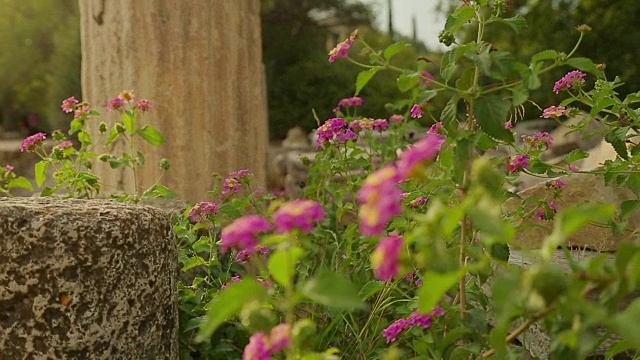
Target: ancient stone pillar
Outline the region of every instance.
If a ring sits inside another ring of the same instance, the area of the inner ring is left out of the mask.
[[[123,90],[134,90],[138,96],[149,99],[156,106],[145,120],[150,121],[166,135],[167,142],[159,147],[145,148],[147,166],[139,178],[145,186],[151,185],[161,172],[157,164],[161,158],[168,158],[173,165],[163,182],[186,200],[195,201],[205,199],[212,184],[211,172],[215,172],[225,175],[229,172],[248,167],[254,174],[258,184],[264,186],[266,175],[266,154],[268,134],[262,60],[259,0],[144,0],[80,0],[82,53],[82,85],[84,99],[95,105],[103,105]],[[104,166],[97,169],[97,173],[108,183],[132,191],[131,178],[128,172],[112,172]],[[113,122],[113,113],[106,118]]]
[[[175,240],[171,235],[169,217],[162,211],[153,207],[101,200],[61,200],[50,198],[0,198],[0,359],[178,359],[177,328],[177,250]]]

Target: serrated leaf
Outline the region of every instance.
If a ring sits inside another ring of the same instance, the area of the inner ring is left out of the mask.
[[[545,50],[540,52],[531,57],[531,63],[538,62],[545,60],[555,60],[558,56],[558,52],[554,50]]]
[[[640,200],[626,200],[621,203],[620,208],[620,218],[623,220],[627,219],[630,216],[639,209],[640,209]]]
[[[528,26],[525,18],[519,15],[513,17],[504,19],[502,18],[495,18],[496,21],[507,24],[508,25],[517,33],[527,28]]]
[[[432,271],[425,272],[423,279],[424,284],[418,291],[418,311],[422,313],[427,313],[433,310],[440,301],[446,292],[460,280],[460,272],[441,273]]]
[[[446,124],[451,122],[455,120],[457,113],[457,106],[459,99],[458,97],[454,96],[447,103],[442,111],[440,119],[442,121]]]
[[[529,92],[527,88],[522,83],[510,88],[510,89],[512,93],[512,100],[511,102],[513,107],[523,104],[529,97]]]
[[[408,74],[407,73],[403,73],[398,77],[397,82],[398,89],[402,92],[405,92],[415,87],[418,83],[420,79],[420,75],[416,73],[412,73]]]
[[[640,102],[640,90],[639,92],[631,93],[626,96],[623,102],[623,103],[628,105],[631,104],[635,103]]]
[[[47,170],[50,164],[51,163],[49,163],[45,161],[41,161],[35,164],[35,176],[36,184],[40,187],[43,185],[45,180],[46,180]]]
[[[619,128],[615,128],[609,132],[605,136],[605,140],[611,144],[614,148],[619,156],[627,161],[629,159],[626,144],[626,136],[629,130],[629,127],[621,127]]]
[[[165,143],[165,137],[154,127],[150,125],[146,125],[136,132],[148,143],[152,145],[159,145]]]
[[[292,286],[292,279],[294,275],[297,262],[306,253],[301,247],[291,247],[293,248],[278,250],[269,258],[268,265],[268,269],[270,274],[277,282],[286,287]]]
[[[356,82],[356,88],[355,95],[358,95],[360,92],[364,87],[373,77],[378,71],[382,70],[382,67],[376,67],[374,68],[360,72],[357,77]]]
[[[356,288],[347,277],[325,270],[323,270],[311,279],[307,280],[302,287],[302,293],[307,297],[317,303],[323,305],[338,309],[346,310],[363,309],[367,305],[362,301]]]
[[[570,164],[576,161],[590,157],[588,153],[581,149],[575,149],[570,152],[564,156],[563,160],[568,164]]]
[[[599,78],[603,78],[604,76],[602,70],[598,69],[591,59],[580,57],[575,58],[570,58],[565,61],[566,64],[577,69],[590,73],[594,75]]]
[[[461,28],[464,24],[473,19],[476,15],[474,9],[470,6],[461,6],[453,13],[447,18],[445,25],[445,31],[449,32],[454,33]]]
[[[477,99],[474,103],[474,115],[483,131],[494,138],[508,142],[513,142],[513,133],[507,129],[504,128],[504,124],[507,120],[508,115],[511,105],[510,101],[499,96],[485,96]]]
[[[388,60],[392,58],[404,49],[408,47],[409,47],[409,45],[404,43],[399,43],[399,42],[391,45],[386,48],[383,53],[384,57]]]
[[[436,96],[438,92],[435,90],[425,90],[421,92],[416,96],[416,103],[421,104],[422,104],[430,100]]]
[[[263,301],[267,296],[267,291],[264,286],[256,282],[251,278],[246,278],[240,281],[232,283],[228,287],[221,290],[214,299],[209,302],[206,307],[207,311],[206,317],[200,326],[199,332],[196,338],[196,342],[201,342],[211,337],[217,328],[230,318],[238,314],[244,306],[246,304],[253,301]]]

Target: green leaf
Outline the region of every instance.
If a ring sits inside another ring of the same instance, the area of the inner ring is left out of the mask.
[[[152,145],[159,145],[165,143],[165,137],[154,127],[150,125],[146,125],[136,132],[148,143]]]
[[[408,74],[407,73],[403,73],[398,77],[397,82],[398,89],[402,92],[405,92],[415,87],[418,83],[420,79],[420,75],[416,73],[412,73]]]
[[[437,95],[438,92],[435,90],[425,90],[421,92],[416,96],[416,103],[421,104],[422,104],[428,101]]]
[[[480,126],[485,133],[494,138],[508,142],[513,142],[513,133],[507,129],[504,128],[504,124],[507,120],[508,115],[511,105],[510,101],[499,96],[486,96],[475,99],[474,108],[474,114],[477,119]]]
[[[526,29],[528,26],[525,18],[519,15],[513,17],[504,19],[502,18],[493,18],[497,21],[509,25],[516,33],[520,33],[520,31]]]
[[[398,42],[393,44],[389,46],[385,49],[383,54],[386,59],[389,60],[392,58],[404,49],[410,46],[407,44]]]
[[[34,190],[32,185],[31,182],[24,177],[21,176],[14,179],[7,184],[7,189],[20,188],[32,191]]]
[[[362,301],[358,291],[348,278],[343,275],[336,274],[327,270],[321,270],[318,274],[304,283],[302,287],[302,293],[307,297],[317,303],[334,308],[346,310],[363,309],[367,305]]]
[[[599,78],[604,78],[604,74],[602,70],[598,69],[591,59],[580,57],[575,58],[570,58],[565,61],[566,64],[575,68],[592,74]]]
[[[380,281],[375,280],[371,280],[363,286],[363,287],[360,291],[360,296],[363,301],[365,301],[376,294],[382,290],[386,287],[385,283]]]
[[[636,299],[622,312],[615,315],[609,320],[609,325],[614,332],[618,333],[625,341],[626,345],[635,349],[640,349],[640,331],[638,331],[638,323],[640,323],[640,299]]]
[[[456,62],[456,49],[445,52],[443,55],[441,61],[442,62],[441,67],[441,75],[447,83],[451,79],[457,70],[458,66]]]
[[[590,116],[594,117],[598,115],[602,110],[616,104],[618,99],[614,99],[609,97],[601,97],[603,98],[599,98],[595,99],[595,102],[590,112]]]
[[[613,130],[609,132],[605,135],[605,140],[611,144],[614,148],[619,156],[627,161],[629,159],[626,144],[626,136],[629,130],[629,127],[620,127],[618,128],[613,128]]]
[[[122,116],[123,124],[125,128],[129,134],[134,134],[135,132],[135,116],[132,111],[125,111]]]
[[[56,189],[54,188],[46,187],[45,186],[41,192],[40,196],[45,197],[50,196],[56,192]]]
[[[470,6],[461,6],[452,14],[447,18],[445,25],[445,31],[449,32],[454,33],[461,28],[464,24],[473,19],[476,15],[474,9]]]
[[[568,208],[560,212],[556,226],[560,232],[562,234],[567,237],[572,235],[590,222],[594,222],[606,223],[612,218],[615,213],[615,206],[611,204],[599,203],[585,203],[572,208]]]
[[[226,288],[221,290],[214,299],[209,302],[206,307],[207,311],[206,317],[200,326],[200,330],[196,338],[196,342],[201,342],[207,340],[215,331],[220,326],[228,319],[238,314],[244,306],[246,304],[253,301],[263,301],[267,296],[267,291],[265,287],[259,283],[255,282],[253,278],[246,278],[238,282],[234,282]]]
[[[46,179],[47,174],[47,170],[49,166],[49,162],[43,161],[41,161],[35,164],[35,179],[38,186],[39,187],[41,187]]]
[[[293,248],[279,250],[270,257],[268,263],[268,269],[270,274],[277,282],[286,287],[291,286],[293,277],[295,275],[296,263],[306,253],[301,247],[291,247]]]
[[[148,189],[143,193],[142,197],[157,198],[171,199],[175,198],[176,194],[167,187],[162,185],[154,185]]]
[[[203,258],[199,256],[194,256],[190,258],[189,259],[182,268],[181,271],[186,272],[190,270],[199,266],[206,265],[207,263],[204,258]]]
[[[427,313],[433,310],[435,307],[441,300],[443,296],[452,286],[458,282],[461,276],[459,272],[442,273],[431,271],[425,273],[423,278],[424,284],[418,291],[418,311],[422,313]]]
[[[640,102],[640,91],[638,92],[632,93],[627,95],[624,100],[623,103],[628,105],[631,104],[635,103]]]
[[[457,96],[453,96],[447,103],[442,111],[440,119],[446,124],[451,122],[455,120],[457,113],[457,105],[459,101],[459,99]]]
[[[581,149],[574,149],[566,155],[564,156],[563,161],[567,163],[568,164],[570,164],[576,161],[590,157],[588,153]]]
[[[90,134],[86,131],[82,130],[83,131],[79,131],[77,135],[78,139],[81,143],[83,145],[87,146],[92,144],[92,139]]]
[[[118,136],[120,134],[117,130],[115,124],[114,126],[110,131],[105,141],[105,145],[107,146],[111,144]]]
[[[356,84],[356,88],[355,95],[358,95],[360,92],[364,87],[373,77],[378,71],[382,70],[382,67],[374,67],[374,68],[364,71],[360,72],[357,77]]]
[[[620,217],[622,220],[626,219],[639,209],[640,209],[640,200],[626,200],[621,203],[620,208]]]
[[[521,83],[511,88],[510,89],[512,93],[512,106],[518,106],[524,103],[529,97],[529,92],[525,85]]]
[[[555,60],[558,56],[558,52],[554,50],[545,50],[540,52],[539,52],[532,57],[531,60],[532,63],[539,62],[545,60]]]

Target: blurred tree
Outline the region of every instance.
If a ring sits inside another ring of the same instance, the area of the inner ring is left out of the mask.
[[[61,100],[71,95],[80,96],[80,48],[78,3],[74,0],[45,1],[31,0],[1,0],[0,27],[0,97],[2,125],[9,129],[16,129],[28,114],[38,114],[41,122],[38,127],[49,129],[67,126],[59,107]]]
[[[331,65],[328,61],[328,52],[339,42],[345,40],[354,29],[359,28],[361,35],[373,46],[379,49],[392,43],[391,38],[370,28],[373,16],[368,6],[357,2],[341,0],[321,0],[311,1],[289,0],[264,0],[263,5],[262,23],[264,64],[266,68],[270,132],[271,139],[283,138],[291,127],[298,125],[308,131],[318,126],[313,114],[314,110],[321,122],[333,116],[332,110],[342,98],[354,96],[356,75],[363,69],[342,58]],[[396,73],[382,72],[377,75],[361,94],[365,103],[360,113],[374,117],[388,117],[391,113],[385,109],[385,104],[399,94],[395,82]],[[405,51],[394,60],[400,64],[415,67],[417,53],[414,49]],[[358,56],[363,47],[355,46],[350,51],[350,56]],[[419,50],[425,52],[424,45],[419,44]]]

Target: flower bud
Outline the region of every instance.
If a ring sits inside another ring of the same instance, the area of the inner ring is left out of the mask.
[[[163,170],[169,170],[170,166],[170,163],[168,159],[164,158],[162,159],[161,160],[159,164],[160,166]]]
[[[105,122],[100,122],[98,129],[101,134],[104,134],[107,130],[107,126]]]

